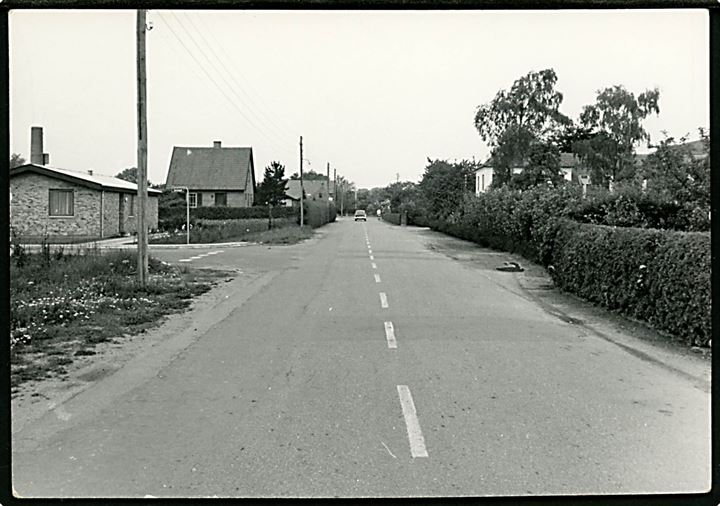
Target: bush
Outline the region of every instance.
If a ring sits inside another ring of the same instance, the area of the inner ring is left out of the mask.
[[[202,207],[190,209],[190,218],[191,224],[195,224],[199,220],[230,220],[253,219],[267,219],[269,215],[267,206],[257,206],[253,207]],[[159,229],[163,231],[172,231],[181,229],[186,222],[186,208],[173,207],[161,210],[158,222]],[[290,218],[294,217],[298,211],[292,207],[273,207],[272,212],[273,218]]]
[[[691,345],[706,345],[711,336],[710,319],[710,234],[634,228],[620,228],[563,221],[560,225],[552,260],[554,268],[552,272],[555,283],[562,289],[632,317],[648,322],[656,328],[671,333]]]
[[[401,221],[400,213],[391,213],[387,212],[389,213],[384,213],[382,214],[382,218],[383,220],[396,225],[400,225]]]

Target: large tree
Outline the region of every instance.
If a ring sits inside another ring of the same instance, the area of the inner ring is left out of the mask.
[[[531,146],[526,165],[520,174],[515,174],[510,178],[509,187],[522,190],[535,186],[546,185],[557,186],[563,183],[564,179],[563,175],[560,169],[560,152],[557,146],[552,143],[548,143],[536,142]]]
[[[694,202],[704,206],[710,206],[710,174],[709,135],[704,129],[700,129],[700,141],[692,144],[699,144],[700,150],[693,150],[685,137],[680,138],[678,143],[673,137],[667,136],[656,146],[656,150],[645,159],[640,171],[643,178],[647,179],[648,191],[657,194],[666,199],[685,203]]]
[[[458,163],[452,163],[445,160],[433,160],[428,158],[428,163],[419,186],[427,210],[427,214],[436,218],[445,219],[459,208],[465,193],[474,192],[474,178],[475,170],[479,167],[476,163],[464,160]]]
[[[122,179],[129,182],[135,183],[137,184],[138,169],[135,167],[131,167],[123,170],[115,175],[116,178]]]
[[[474,122],[480,136],[492,149],[494,172],[493,186],[505,185],[510,180],[513,166],[525,163],[533,145],[537,142],[544,141],[562,126],[571,123],[569,119],[558,110],[564,95],[555,89],[557,78],[554,69],[547,69],[537,72],[531,72],[515,81],[509,91],[500,90],[492,101],[477,108]]]
[[[13,153],[10,158],[10,160],[9,167],[12,168],[20,166],[26,164],[26,160],[19,154],[15,153]]]
[[[265,168],[263,181],[258,186],[255,196],[255,203],[258,205],[271,205],[276,206],[280,204],[285,197],[286,187],[288,180],[285,176],[285,167],[278,161],[273,161],[270,165]]]
[[[654,113],[658,114],[659,89],[647,90],[636,97],[633,93],[620,86],[614,86],[598,91],[595,103],[584,107],[580,117],[581,126],[591,132],[588,138],[574,143],[573,149],[590,168],[593,182],[607,187],[611,182],[631,179],[635,176],[636,166],[634,157],[636,145],[643,140],[650,141],[650,136],[642,125],[642,120]]]

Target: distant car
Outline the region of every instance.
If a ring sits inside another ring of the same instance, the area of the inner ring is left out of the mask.
[[[356,210],[354,217],[355,221],[360,221],[358,220],[367,221],[366,211],[362,210]]]

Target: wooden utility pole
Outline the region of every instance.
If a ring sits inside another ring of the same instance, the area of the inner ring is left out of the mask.
[[[334,200],[337,206],[337,170],[335,169],[333,169],[333,172]]]
[[[303,172],[303,147],[302,136],[300,136],[300,171],[299,169],[300,177],[300,185],[301,189],[300,204],[300,227],[302,228],[304,225],[304,199],[305,193],[304,195]]]
[[[327,200],[328,206],[327,204],[328,214],[328,221],[332,220],[331,219],[330,212],[330,165],[328,161],[327,166]]]
[[[139,208],[137,212],[138,266],[138,281],[143,288],[147,287],[148,267],[148,258],[147,251],[148,243],[147,238],[148,230],[146,220],[147,196],[147,119],[146,114],[147,110],[146,95],[146,10],[138,9],[137,16],[136,34],[137,38],[137,78],[138,136],[137,158],[138,168],[137,187]]]

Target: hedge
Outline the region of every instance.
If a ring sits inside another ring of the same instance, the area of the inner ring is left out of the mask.
[[[401,221],[400,213],[392,213],[386,212],[388,213],[382,213],[382,218],[383,220],[396,225],[400,225]]]
[[[552,275],[556,285],[564,290],[627,315],[647,322],[657,329],[668,332],[690,345],[705,346],[711,338],[710,234],[581,224],[564,219],[559,228],[552,259]]]
[[[255,206],[253,207],[199,207],[190,209],[190,221],[194,224],[198,219],[215,220],[248,219],[257,219],[268,218],[268,206]],[[158,229],[165,231],[171,231],[182,228],[186,221],[186,208],[161,208],[159,212]],[[274,207],[272,210],[273,218],[283,218],[294,217],[299,211],[293,207]]]

